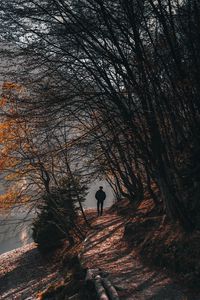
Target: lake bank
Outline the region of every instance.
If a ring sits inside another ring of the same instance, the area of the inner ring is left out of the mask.
[[[1,263],[0,268],[0,300],[17,299],[24,300],[28,298],[35,300],[37,295],[40,290],[45,289],[46,286],[56,280],[59,280],[60,276],[57,272],[57,265],[52,258],[49,260],[41,256],[34,243],[32,243],[19,248],[0,255],[0,259]]]

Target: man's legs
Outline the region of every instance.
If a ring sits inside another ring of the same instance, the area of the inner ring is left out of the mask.
[[[98,200],[97,203],[97,210],[98,216],[102,215],[103,213],[103,207],[104,201],[100,200]]]
[[[97,209],[98,217],[100,214],[100,202],[101,201],[97,200]]]
[[[101,201],[101,217],[103,213],[103,207],[104,201]]]

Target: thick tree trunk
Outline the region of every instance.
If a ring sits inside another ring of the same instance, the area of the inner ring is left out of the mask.
[[[191,231],[194,230],[195,226],[193,222],[190,218],[187,211],[185,209],[183,205],[177,197],[170,189],[164,178],[161,177],[157,178],[157,179],[162,196],[163,200],[164,200],[166,212],[170,219],[174,220],[174,221],[178,220],[183,228],[187,231]]]

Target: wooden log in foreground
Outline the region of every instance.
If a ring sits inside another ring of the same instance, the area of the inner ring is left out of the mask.
[[[108,278],[102,278],[103,285],[107,292],[110,300],[119,300],[119,297],[117,292],[115,288],[111,283]]]
[[[95,286],[98,298],[100,299],[98,300],[109,300],[108,295],[107,297],[106,291],[103,286],[102,283],[102,279],[98,274],[95,278]]]
[[[88,269],[86,275],[85,280],[87,284],[88,287],[94,285],[94,287],[96,291],[97,296],[99,300],[119,300],[119,297],[117,292],[115,288],[110,281],[106,276],[108,275],[107,273],[102,271],[99,269]],[[105,273],[105,278],[104,276]]]
[[[98,269],[88,269],[86,275],[85,279],[86,281],[89,280],[94,280],[95,276],[97,276],[99,274],[100,270]]]

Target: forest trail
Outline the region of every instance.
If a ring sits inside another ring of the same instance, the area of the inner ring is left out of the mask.
[[[133,248],[128,246],[128,244],[123,237],[124,233],[124,226],[127,221],[127,219],[107,209],[102,217],[94,217],[94,210],[91,219],[91,228],[83,244],[83,250],[80,257],[84,267],[95,268],[99,268],[109,273],[109,277],[112,282],[119,290],[119,295],[121,300],[195,300],[194,297],[190,298],[184,294],[183,289],[176,284],[173,279],[163,272],[148,267],[140,260],[139,256]],[[0,299],[5,300],[36,300],[38,292],[45,289],[46,287],[63,279],[58,268],[60,264],[59,257],[52,261],[52,259],[45,259],[41,256],[34,243],[28,245],[1,255],[0,258]]]
[[[128,221],[124,218],[114,213],[107,210],[103,216],[94,218],[91,223],[92,227],[87,236],[84,242],[84,249],[81,256],[81,260],[84,266],[90,268],[100,268],[109,273],[109,277],[113,284],[119,288],[119,293],[120,299],[127,300],[195,300],[188,298],[177,284],[163,272],[157,270],[153,270],[146,266],[142,263],[134,249],[130,249],[123,238],[124,230],[124,224]]]

